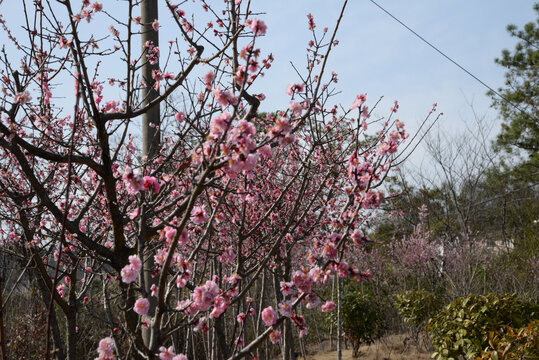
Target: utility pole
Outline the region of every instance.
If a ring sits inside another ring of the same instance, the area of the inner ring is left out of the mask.
[[[337,298],[338,302],[337,307],[337,338],[338,336],[337,343],[337,360],[342,360],[342,290],[343,292],[341,278],[337,275]]]
[[[148,161],[154,158],[157,153],[160,143],[160,107],[158,103],[148,111],[142,115],[142,124],[143,122],[142,132],[143,142],[142,155],[147,157]],[[159,47],[159,40],[158,31],[155,31],[152,26],[153,22],[158,19],[158,0],[143,0],[141,4],[141,11],[142,33],[141,38],[143,52],[145,49],[144,45],[150,41],[154,47]],[[145,61],[142,67],[142,77],[145,85],[142,91],[143,101],[143,106],[147,105],[159,96],[159,92],[153,88],[152,70],[159,70],[159,60],[152,65],[149,61]]]
[[[150,309],[148,313],[149,319],[153,318],[157,304],[157,298],[148,295],[151,293],[151,285],[157,283],[157,279],[151,276],[155,266],[153,255],[145,246],[151,239],[146,235],[147,218],[147,214],[150,209],[143,205],[141,213],[140,232],[140,236],[138,240],[138,251],[143,264],[142,271],[142,283],[147,297],[150,302]],[[142,115],[142,160],[144,165],[144,169],[151,165],[158,152],[160,144],[160,105],[156,104]],[[141,20],[142,28],[141,40],[143,53],[150,49],[144,45],[151,43],[155,47],[159,46],[159,39],[158,32],[152,26],[153,22],[158,19],[158,0],[142,0],[141,5]],[[142,106],[146,106],[159,96],[159,91],[153,88],[154,81],[152,77],[152,71],[159,70],[159,60],[152,64],[143,54],[142,78],[144,85],[142,92],[143,103]],[[142,332],[143,341],[146,346],[150,346],[151,338],[151,325],[149,329],[143,327]]]

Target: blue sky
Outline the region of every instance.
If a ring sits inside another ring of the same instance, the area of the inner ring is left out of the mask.
[[[440,123],[441,130],[449,132],[461,131],[470,121],[473,115],[468,103],[473,102],[476,112],[493,119],[498,115],[489,106],[491,101],[485,94],[487,89],[463,72],[409,32],[368,0],[350,0],[337,39],[341,42],[331,55],[327,70],[335,70],[339,75],[338,87],[343,92],[336,100],[348,107],[358,93],[367,93],[371,103],[384,96],[379,112],[383,116],[396,98],[400,103],[399,118],[412,129],[425,117],[433,102],[439,103],[438,109],[445,114]],[[480,0],[471,1],[457,0],[409,0],[405,1],[377,0],[378,3],[492,87],[497,88],[503,84],[504,69],[494,64],[494,58],[500,55],[502,48],[512,49],[515,42],[504,29],[510,22],[519,26],[536,19],[532,8],[534,1]],[[287,107],[286,86],[296,79],[289,61],[293,61],[300,68],[305,65],[305,50],[311,34],[307,29],[306,13],[312,13],[319,29],[332,26],[337,18],[342,2],[337,0],[252,0],[252,9],[265,13],[258,16],[268,24],[267,36],[257,42],[265,54],[272,52],[275,57],[274,66],[257,85],[257,90],[266,94],[267,98],[263,105],[264,111]],[[3,0],[0,11],[8,22],[21,17],[21,0]],[[86,30],[108,32],[109,19],[96,17],[96,21],[87,26]],[[105,9],[120,8],[125,2],[114,0],[101,0]],[[5,44],[7,40],[3,31],[0,35],[0,43]],[[217,5],[222,6],[222,0],[211,0]],[[162,34],[162,44],[164,35],[171,36],[170,32]]]
[[[460,130],[473,114],[468,105],[472,101],[477,112],[495,118],[498,114],[489,108],[491,100],[486,96],[487,89],[440,55],[367,0],[350,1],[338,37],[340,44],[330,58],[330,69],[339,72],[339,88],[343,91],[342,102],[351,102],[355,94],[366,92],[372,101],[383,95],[385,100],[380,109],[385,111],[395,98],[400,101],[400,118],[411,125],[417,124],[425,115],[433,102],[439,102],[438,110],[445,112],[440,126],[448,131]],[[503,48],[513,49],[515,42],[504,29],[510,22],[519,26],[534,20],[533,1],[438,0],[434,1],[418,0],[397,1],[393,0],[377,0],[379,4],[482,80],[496,89],[503,84],[504,69],[494,63],[494,58],[499,56]],[[275,0],[260,2],[268,25],[267,47],[275,49],[276,62],[272,72],[278,73],[280,78],[287,78],[293,74],[288,59],[299,59],[298,64],[304,64],[304,48],[309,36],[306,26],[306,13],[312,13],[319,27],[330,26],[338,16],[341,1],[303,0]],[[275,97],[284,102],[284,92],[276,92]],[[281,84],[275,88],[281,90],[286,84]],[[273,83],[276,79],[264,79]]]

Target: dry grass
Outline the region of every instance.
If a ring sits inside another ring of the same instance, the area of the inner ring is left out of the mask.
[[[359,360],[425,360],[430,359],[431,352],[423,350],[425,349],[419,350],[413,345],[404,345],[405,335],[389,335],[374,344],[367,346],[361,346],[359,353]],[[307,360],[332,360],[337,358],[337,352],[334,350],[321,350],[311,355],[307,355]],[[351,346],[348,349],[343,351],[342,358],[344,360],[353,360]],[[325,345],[329,348],[329,343]]]

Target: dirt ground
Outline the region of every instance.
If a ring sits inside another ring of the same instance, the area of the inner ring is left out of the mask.
[[[430,359],[431,352],[427,351],[424,349],[419,350],[413,345],[404,346],[405,335],[390,335],[369,346],[362,346],[360,349],[359,360],[425,360]],[[321,348],[327,347],[327,350],[320,350],[306,357],[307,360],[333,360],[337,358],[337,352],[329,349],[329,342]],[[351,346],[349,344],[348,350],[344,350],[342,356],[342,360],[355,360],[352,356]]]

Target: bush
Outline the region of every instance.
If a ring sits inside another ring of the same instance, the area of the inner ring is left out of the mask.
[[[394,303],[405,324],[409,326],[412,334],[412,339],[416,345],[418,342],[419,333],[424,330],[427,322],[430,318],[438,312],[442,304],[440,299],[434,294],[424,290],[409,290],[407,291],[402,291],[396,294],[395,301]]]
[[[353,344],[353,356],[357,357],[360,344],[369,344],[373,342],[384,334],[385,326],[385,313],[382,304],[374,296],[356,291],[346,293],[343,297],[342,306],[342,322],[343,328],[350,338]]]
[[[498,294],[489,294],[485,296],[473,296],[457,298],[429,321],[427,329],[431,334],[433,344],[436,349],[432,357],[439,360],[455,359],[461,356],[472,358],[480,355],[482,350],[489,346],[489,333],[498,331],[509,326],[517,328],[521,327],[533,320],[538,319],[539,305],[517,299],[514,295]]]
[[[503,330],[495,333],[491,332],[489,335],[489,347],[483,351],[480,360],[516,360],[539,359],[539,321],[534,320],[525,327],[515,329],[509,326]]]

